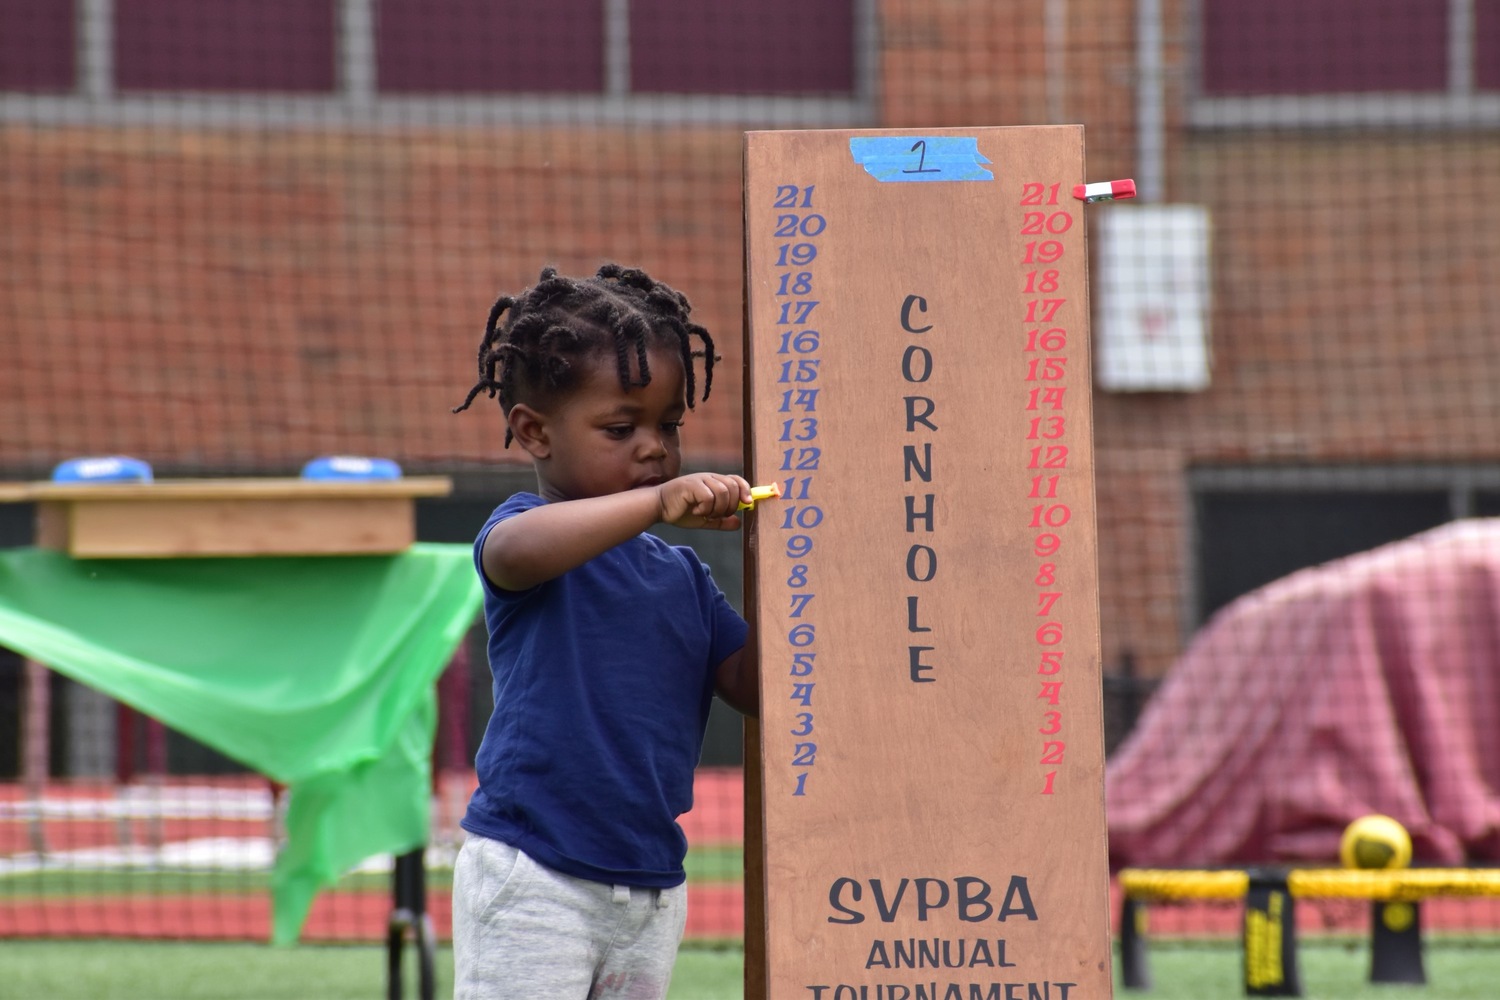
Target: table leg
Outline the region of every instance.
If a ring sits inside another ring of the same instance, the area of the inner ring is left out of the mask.
[[[28,829],[31,848],[38,857],[46,856],[47,846],[44,822],[45,797],[50,767],[51,674],[47,667],[27,658],[24,662],[24,681],[25,685],[22,754],[22,768],[27,799],[30,805]]]
[[[393,870],[393,908],[388,925],[387,942],[388,1000],[401,1000],[403,988],[401,970],[407,932],[411,933],[417,948],[420,1000],[435,1000],[436,933],[426,907],[424,848],[418,848],[396,857]]]

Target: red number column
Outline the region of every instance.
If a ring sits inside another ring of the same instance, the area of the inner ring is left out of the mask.
[[[1068,587],[1058,567],[1072,514],[1070,506],[1069,435],[1065,405],[1069,384],[1068,330],[1055,321],[1069,300],[1071,289],[1063,287],[1060,264],[1066,250],[1059,237],[1071,228],[1074,216],[1058,207],[1059,184],[1023,183],[1020,205],[1036,209],[1022,213],[1021,289],[1024,305],[1020,340],[1026,421],[1024,456],[1029,476],[1027,494],[1032,560],[1028,570],[1034,596],[1033,660],[1038,680],[1037,749],[1040,794],[1055,793],[1057,773],[1066,753],[1064,684],[1068,614]]]

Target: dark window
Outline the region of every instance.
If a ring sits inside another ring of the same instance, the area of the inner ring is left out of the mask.
[[[700,0],[621,0],[618,9],[599,0],[373,0],[367,38],[365,19],[344,17],[362,0],[112,0],[96,7],[58,0],[0,0],[0,90],[73,93],[86,77],[119,94],[193,93],[342,95],[372,78],[377,92],[390,95],[480,95],[543,94],[622,97],[634,94],[668,94],[848,97],[858,92],[856,42],[860,36],[855,0],[761,0],[754,4],[704,3]],[[108,56],[83,53],[79,11],[110,10]]]
[[[12,781],[21,775],[22,768],[21,751],[23,727],[22,708],[26,690],[24,682],[24,661],[20,655],[6,648],[0,648],[0,732],[14,734],[13,738],[0,740],[0,780]]]
[[[0,90],[35,92],[67,92],[73,90],[76,83],[74,34],[76,20],[73,2],[38,3],[34,0],[0,0]]]
[[[605,82],[604,24],[600,0],[446,0],[438,5],[429,0],[381,0],[376,29],[378,87],[385,92],[428,93],[559,92],[602,92]]]
[[[114,60],[115,84],[120,90],[151,91],[225,91],[332,92],[335,87],[337,0],[115,0]]]
[[[1195,496],[1199,545],[1198,560],[1199,623],[1235,598],[1296,570],[1380,546],[1450,521],[1450,494],[1444,489],[1404,491],[1317,490],[1301,492],[1259,491],[1201,491]]]
[[[1500,0],[1475,0],[1474,14],[1475,18],[1474,47],[1475,71],[1475,85],[1478,89],[1490,91],[1500,90]]]
[[[853,54],[854,14],[852,1],[809,3],[804,0],[760,0],[754,4],[685,3],[681,0],[629,0],[631,87],[634,92],[745,94],[849,94],[855,89]]]
[[[1312,94],[1390,91],[1443,93],[1449,86],[1449,4],[1443,0],[1202,0],[1201,90],[1206,97],[1283,94]],[[1481,21],[1493,20],[1494,0],[1478,0],[1486,10]],[[1491,43],[1490,63],[1479,75],[1493,78],[1497,70]]]
[[[0,739],[0,779],[13,779],[20,775],[22,740],[15,735],[22,733],[22,707],[25,693],[24,676],[24,660],[18,653],[6,648],[0,648],[0,733],[11,734],[12,738]],[[0,547],[7,548],[31,545],[34,541],[35,507],[29,503],[2,503],[0,507]]]

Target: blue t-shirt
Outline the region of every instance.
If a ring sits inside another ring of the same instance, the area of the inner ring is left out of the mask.
[[[643,533],[567,573],[525,591],[501,591],[484,576],[481,559],[484,540],[494,524],[547,502],[537,495],[520,492],[496,509],[476,539],[475,558],[483,587],[495,706],[475,762],[479,784],[461,825],[470,832],[506,842],[545,865],[573,876],[608,883],[663,888],[683,883],[686,840],[676,818],[692,807],[693,780],[713,694],[715,667],[744,644],[748,630],[692,550]]]

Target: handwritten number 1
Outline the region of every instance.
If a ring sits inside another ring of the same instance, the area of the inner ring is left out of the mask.
[[[903,169],[903,173],[941,172],[940,168],[925,168],[925,155],[926,147],[925,140],[919,140],[911,147],[910,151],[920,151],[918,168],[914,169]]]

